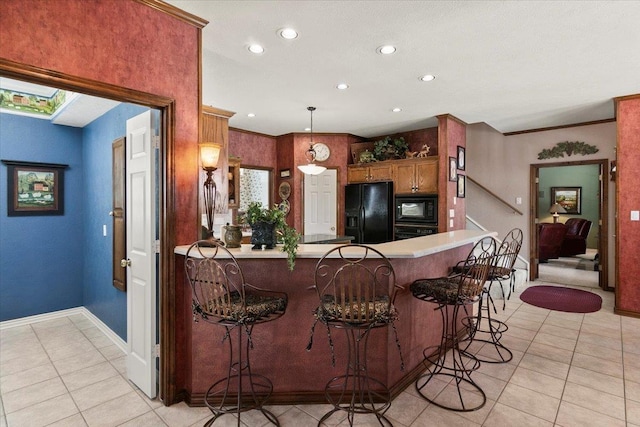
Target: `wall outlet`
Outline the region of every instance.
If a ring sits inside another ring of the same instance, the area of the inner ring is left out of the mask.
[[[640,211],[636,211],[631,211],[631,213],[630,217],[631,221],[640,221]]]
[[[522,203],[522,198],[520,197],[516,197],[516,201],[515,199],[516,205],[521,205]]]
[[[454,220],[452,219],[450,219],[449,226],[451,228],[455,227],[454,226]]]
[[[449,212],[449,216],[450,218],[454,218],[455,216],[455,211],[454,209],[450,209]]]

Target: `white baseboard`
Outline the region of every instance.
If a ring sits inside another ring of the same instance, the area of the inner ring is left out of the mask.
[[[64,317],[77,314],[83,314],[84,307],[78,307],[74,308],[62,310],[41,314],[31,316],[0,322],[0,330],[14,327],[27,325],[44,321],[46,321]]]
[[[83,314],[115,344],[123,353],[125,356],[127,353],[127,342],[114,332],[96,316],[84,307],[81,307]]]
[[[113,331],[103,322],[97,317],[83,306],[74,308],[62,310],[41,314],[0,322],[0,330],[37,323],[78,314],[83,315],[107,336],[123,353],[123,355],[127,355],[127,343]]]

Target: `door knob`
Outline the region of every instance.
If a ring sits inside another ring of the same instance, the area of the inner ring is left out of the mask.
[[[131,260],[129,259],[122,259],[120,262],[121,267],[123,268],[130,267],[131,265]]]

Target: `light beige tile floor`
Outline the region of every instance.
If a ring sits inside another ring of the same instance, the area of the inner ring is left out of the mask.
[[[579,314],[550,311],[521,303],[517,294],[508,301],[506,310],[495,316],[511,326],[501,340],[515,355],[508,364],[484,364],[472,376],[487,393],[487,403],[479,412],[457,413],[441,409],[424,401],[411,386],[396,398],[387,414],[396,427],[450,426],[640,426],[640,320],[613,314],[614,294],[590,288],[603,297],[603,309],[596,313]],[[168,407],[147,398],[126,379],[124,357],[102,332],[83,315],[76,315],[0,331],[0,427],[77,426],[165,426],[178,427],[201,426],[211,416],[207,408],[192,408],[182,403]],[[315,426],[319,418],[329,409],[329,405],[270,406],[283,427]],[[269,425],[258,413],[243,414],[243,425],[250,427]],[[430,393],[451,393],[451,386],[443,382],[432,385]],[[358,426],[378,426],[372,417],[356,416]],[[237,425],[237,419],[226,415],[216,422],[216,426]],[[331,425],[348,426],[344,416],[336,414],[329,420]],[[490,355],[490,348],[477,346],[479,354]]]

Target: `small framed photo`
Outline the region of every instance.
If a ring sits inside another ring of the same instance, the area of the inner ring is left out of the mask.
[[[556,203],[558,203],[565,209],[567,214],[581,214],[581,187],[551,187],[551,207]]]
[[[2,160],[7,166],[8,201],[7,206],[7,216],[64,215],[64,171],[69,165]]]
[[[283,178],[289,178],[291,176],[290,173],[290,169],[284,169],[280,170],[280,177]]]
[[[465,147],[459,146],[457,146],[457,169],[465,171]]]
[[[466,176],[464,175],[458,174],[457,179],[457,197],[460,198],[465,198],[466,186]]]
[[[457,170],[457,159],[454,157],[449,157],[449,181],[453,181],[453,182],[457,181],[457,175],[458,177]]]

